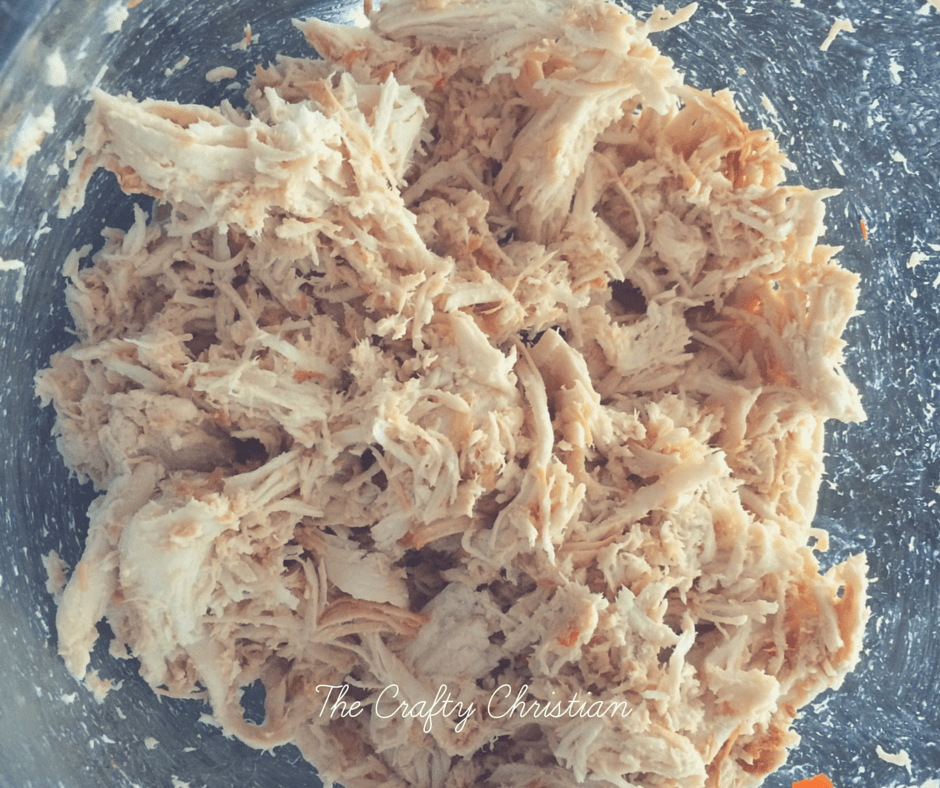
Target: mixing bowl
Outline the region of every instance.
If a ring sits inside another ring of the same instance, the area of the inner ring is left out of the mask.
[[[940,229],[940,8],[917,1],[703,0],[689,24],[658,35],[657,42],[699,88],[732,88],[748,124],[772,129],[796,167],[790,181],[843,190],[828,201],[827,243],[843,246],[841,264],[861,275],[861,312],[848,327],[848,373],[861,390],[869,419],[861,425],[831,426],[827,441],[827,468],[816,524],[833,534],[823,566],[865,550],[870,564],[872,614],[861,665],[842,686],[805,708],[795,726],[803,741],[765,785],[776,788],[825,771],[837,786],[921,786],[940,776],[940,447],[938,428],[940,356]],[[277,3],[145,0],[136,3],[4,0],[0,5],[0,255],[0,493],[0,782],[4,788],[213,787],[317,786],[315,772],[291,746],[263,753],[227,738],[201,718],[207,708],[194,701],[160,699],[137,677],[133,661],[113,660],[100,645],[92,666],[123,685],[101,703],[70,677],[56,652],[55,611],[41,557],[55,549],[70,566],[80,555],[92,490],[68,477],[51,434],[53,413],[38,407],[32,378],[54,352],[72,343],[60,266],[70,249],[101,242],[102,227],[130,225],[131,205],[104,172],[94,177],[84,210],[64,221],[55,215],[69,145],[80,137],[91,84],[113,93],[213,103],[224,97],[237,101],[255,62],[310,52],[290,18],[311,16],[348,23],[361,11],[358,3],[282,0]],[[234,78],[208,83],[205,72],[222,64],[238,70]],[[822,48],[837,18],[852,23]],[[642,18],[654,7],[643,0],[630,6]]]

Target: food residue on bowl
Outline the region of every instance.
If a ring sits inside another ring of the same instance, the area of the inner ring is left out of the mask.
[[[896,753],[892,753],[884,749],[879,743],[876,747],[876,752],[879,758],[884,761],[892,764],[906,768],[910,774],[912,764],[909,754],[903,749]]]
[[[856,32],[856,29],[851,21],[843,18],[836,18],[826,38],[820,46],[820,50],[827,51],[837,36],[841,32]]]

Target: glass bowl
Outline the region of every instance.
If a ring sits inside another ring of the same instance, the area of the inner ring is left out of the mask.
[[[732,88],[747,123],[771,129],[797,168],[790,181],[843,190],[828,201],[827,243],[844,247],[839,261],[862,276],[860,313],[849,325],[847,372],[860,389],[869,418],[862,425],[829,426],[827,469],[816,523],[833,535],[824,566],[864,549],[869,554],[872,611],[861,665],[842,685],[804,709],[795,726],[803,740],[764,785],[779,788],[824,771],[837,786],[918,786],[940,776],[940,418],[940,308],[940,8],[914,0],[894,3],[703,0],[690,22],[655,39],[697,88]],[[291,746],[261,753],[225,736],[200,718],[207,709],[197,702],[158,699],[136,674],[133,662],[113,660],[100,645],[92,666],[124,685],[101,703],[70,677],[56,652],[53,605],[41,556],[55,549],[70,566],[79,558],[92,491],[68,477],[51,435],[53,412],[39,407],[32,378],[54,352],[72,343],[60,264],[71,249],[100,242],[103,227],[130,225],[130,204],[105,172],[94,176],[85,209],[65,221],[55,218],[68,147],[81,136],[89,86],[146,97],[215,103],[224,96],[236,102],[255,65],[279,54],[309,55],[311,51],[289,20],[311,16],[348,23],[362,10],[358,2],[255,2],[62,0],[0,2],[0,260],[0,388],[0,610],[0,786],[86,788],[181,786],[258,788],[320,785],[313,770]],[[204,73],[223,64],[237,69],[237,77],[210,84]],[[853,23],[821,49],[837,18]],[[655,4],[640,0],[629,7],[642,18]]]

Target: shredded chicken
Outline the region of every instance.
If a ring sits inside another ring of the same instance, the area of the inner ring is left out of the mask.
[[[603,0],[387,0],[363,29],[310,21],[297,24],[323,59],[282,59],[254,75],[247,112],[96,93],[61,214],[80,209],[91,173],[106,167],[126,192],[156,198],[127,231],[111,230],[88,266],[88,247],[70,255],[64,270],[79,340],[36,377],[39,396],[56,407],[58,444],[70,469],[97,488],[85,551],[62,592],[57,621],[60,652],[72,673],[85,677],[101,618],[113,629],[112,654],[138,659],[142,676],[159,694],[205,699],[223,730],[260,749],[295,742],[329,785],[434,788],[586,785],[653,788],[757,786],[799,739],[790,727],[801,706],[841,680],[858,663],[867,611],[864,555],[819,571],[828,536],[812,526],[823,467],[824,423],[865,418],[858,396],[842,369],[842,332],[855,309],[858,281],[820,240],[827,192],[784,184],[787,162],[770,133],[745,126],[729,93],[694,90],[648,39],[692,14],[657,11],[643,23]],[[241,692],[259,680],[266,690],[264,723],[245,721]],[[444,691],[453,704],[435,720],[429,710]],[[509,712],[515,698],[534,713]]]

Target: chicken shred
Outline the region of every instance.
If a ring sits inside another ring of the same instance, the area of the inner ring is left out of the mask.
[[[363,29],[310,20],[296,24],[323,59],[286,58],[256,70],[245,111],[95,93],[81,152],[60,203],[63,217],[81,208],[90,175],[105,167],[127,193],[155,198],[126,231],[108,229],[101,251],[76,250],[63,266],[79,340],[37,375],[37,394],[55,407],[57,441],[68,467],[97,489],[84,553],[58,599],[58,647],[71,673],[85,677],[102,618],[114,631],[112,653],[137,658],[142,676],[158,693],[207,700],[218,725],[256,748],[296,743],[329,785],[429,788],[555,786],[690,788],[758,785],[799,739],[790,726],[802,705],[841,682],[858,661],[867,612],[864,554],[820,571],[827,536],[813,525],[822,472],[825,421],[864,419],[859,396],[843,371],[843,330],[856,309],[857,281],[822,244],[825,192],[785,184],[788,162],[770,133],[745,126],[730,95],[691,88],[648,37],[688,19],[695,6],[639,20],[604,0],[387,0]],[[519,693],[530,706],[574,699],[627,704],[630,714],[529,716],[487,712],[487,700]],[[393,684],[399,701],[430,704],[444,686],[470,715],[432,720],[378,712]],[[365,713],[341,716],[324,705],[323,686],[344,686]],[[265,689],[265,720],[249,723],[240,702],[243,689],[260,680]]]

